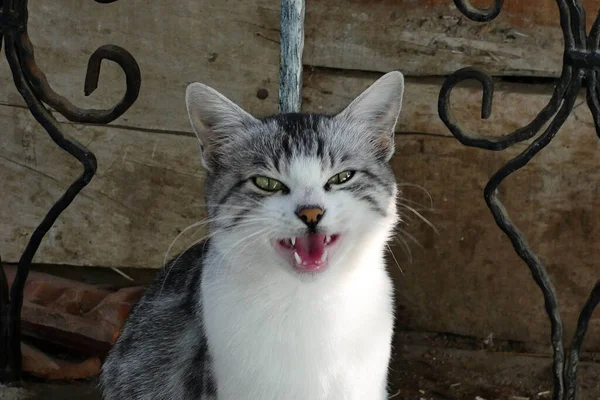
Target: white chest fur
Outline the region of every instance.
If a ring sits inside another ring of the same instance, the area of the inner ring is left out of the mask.
[[[382,400],[387,398],[387,376],[393,327],[392,286],[381,257],[374,256],[367,262],[349,269],[348,273],[325,274],[310,282],[301,281],[287,272],[275,269],[267,273],[255,273],[212,271],[209,265],[204,275],[202,286],[204,319],[220,400]]]

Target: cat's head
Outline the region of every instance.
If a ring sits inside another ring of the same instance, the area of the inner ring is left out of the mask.
[[[188,85],[186,96],[187,107],[192,126],[201,143],[203,164],[207,171],[205,194],[213,241],[225,252],[242,255],[245,260],[252,258],[266,268],[282,268],[302,274],[312,274],[335,267],[370,250],[380,253],[396,222],[396,184],[389,162],[394,152],[394,130],[400,111],[404,86],[403,75],[395,70],[383,76],[338,114],[329,116],[310,114],[285,114],[262,118],[253,117],[215,90],[200,83]]]

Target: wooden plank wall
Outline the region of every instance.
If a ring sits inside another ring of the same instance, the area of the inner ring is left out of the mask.
[[[405,329],[426,330],[547,344],[549,330],[540,294],[527,269],[496,226],[482,199],[482,189],[493,172],[524,148],[526,143],[497,154],[463,147],[449,133],[437,117],[437,96],[444,76],[468,64],[484,68],[498,79],[492,118],[486,121],[478,119],[481,95],[477,85],[465,85],[453,93],[454,111],[468,129],[493,135],[509,132],[529,122],[546,103],[552,92],[551,79],[560,73],[562,52],[557,10],[552,0],[506,2],[503,14],[491,24],[475,24],[460,16],[450,0],[307,0],[303,110],[335,113],[383,73],[398,68],[407,75],[405,105],[398,128],[397,151],[393,164],[407,200],[426,204],[428,200],[421,190],[405,184],[422,186],[431,194],[434,208],[423,213],[438,228],[439,235],[415,217],[402,227],[423,246],[411,244],[412,264],[400,245],[393,248],[405,274],[391,267],[396,280],[399,326]],[[99,174],[62,216],[45,241],[34,262],[77,266],[158,268],[168,247],[181,230],[202,218],[202,171],[195,142],[185,114],[184,89],[189,82],[200,81],[211,85],[259,116],[276,112],[279,57],[279,1],[253,0],[232,3],[219,0],[144,1],[132,0],[103,5],[86,0],[30,1],[30,31],[39,62],[56,89],[83,106],[110,106],[120,98],[124,83],[122,73],[112,64],[103,65],[99,88],[89,99],[82,95],[87,56],[103,43],[121,44],[137,58],[144,78],[139,100],[126,114],[108,127],[65,124],[68,131],[94,151],[99,161]],[[583,93],[573,114],[553,144],[500,188],[507,207],[548,266],[560,295],[568,334],[572,333],[577,314],[600,271],[596,256],[600,250],[599,169],[595,157],[600,149]],[[16,262],[35,226],[79,171],[79,165],[57,149],[31,117],[11,82],[7,65],[0,69],[0,125],[0,253],[5,261]],[[600,352],[600,321],[597,316],[591,323],[587,348]],[[175,252],[202,235],[183,235],[174,248]],[[587,0],[585,4],[592,19],[600,0]],[[267,90],[268,96],[256,96],[259,89]]]

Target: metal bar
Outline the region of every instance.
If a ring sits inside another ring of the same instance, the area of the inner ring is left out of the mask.
[[[551,322],[551,338],[554,355],[554,366],[553,370],[554,382],[553,400],[563,399],[564,385],[563,375],[564,365],[563,326],[558,307],[558,302],[556,292],[545,267],[539,258],[529,247],[522,233],[511,221],[505,208],[497,197],[497,189],[504,179],[524,166],[538,153],[550,143],[571,112],[579,90],[583,76],[583,71],[577,71],[572,78],[567,96],[563,105],[544,133],[540,136],[523,152],[511,160],[493,175],[484,191],[485,200],[493,215],[497,224],[509,238],[518,255],[526,262],[536,283],[540,288],[543,294],[546,310]]]
[[[466,67],[451,74],[442,85],[438,102],[438,112],[441,119],[457,139],[463,144],[467,146],[482,148],[495,151],[502,151],[516,143],[522,142],[531,139],[557,112],[561,104],[570,76],[563,72],[550,100],[544,108],[529,124],[503,136],[492,137],[470,133],[466,131],[456,123],[451,114],[450,95],[453,88],[463,81],[471,79],[479,81],[483,85],[482,118],[486,119],[490,117],[493,98],[493,80],[484,72],[474,67]]]
[[[577,379],[579,360],[579,355],[592,314],[594,310],[600,303],[600,280],[598,280],[595,285],[580,314],[577,325],[576,331],[574,335],[569,356],[569,361],[567,365],[565,375],[567,400],[575,400],[577,396]]]
[[[282,0],[281,5],[281,20],[280,45],[281,49],[280,62],[279,95],[279,113],[290,113],[301,111],[302,65],[302,56],[304,44],[304,34],[305,0]]]
[[[8,281],[2,264],[2,260],[0,256],[0,308],[5,306],[9,304],[9,290]]]
[[[10,323],[10,316],[9,288],[6,275],[3,267],[1,257],[0,259],[0,354],[5,355],[0,358],[0,371],[4,371],[4,373],[0,372],[0,378],[2,374],[6,376],[11,375],[11,371],[9,367],[12,363],[8,361],[14,359],[11,353],[12,345],[12,339],[10,334],[12,327]]]
[[[39,99],[60,113],[72,122],[103,124],[110,123],[125,113],[138,98],[141,82],[141,75],[139,67],[131,54],[122,48],[114,45],[105,45],[98,48],[89,58],[84,87],[84,93],[87,97],[97,89],[101,63],[105,59],[110,60],[118,64],[126,75],[126,93],[120,102],[112,108],[104,110],[90,109],[83,109],[76,106],[53,90],[45,75],[39,68],[35,60],[33,46],[26,32],[16,38],[21,66],[32,88]]]
[[[456,1],[455,4],[461,13],[466,16],[470,19],[479,22],[486,22],[490,21],[494,19],[498,16],[501,11],[503,4],[503,0],[494,0],[493,4],[490,8],[484,9],[479,8],[471,4],[472,3],[468,0],[462,1]]]
[[[46,108],[44,102],[74,121],[83,122],[108,123],[121,115],[135,102],[139,93],[141,79],[138,65],[130,54],[117,46],[103,46],[97,50],[90,59],[84,88],[87,95],[97,87],[100,64],[103,59],[109,59],[119,64],[126,74],[127,89],[123,100],[109,110],[86,110],[76,107],[52,90],[43,73],[37,66],[33,57],[33,47],[27,36],[27,0],[0,0],[0,30],[4,43],[5,54],[11,70],[14,82],[33,116],[42,126],[57,145],[77,159],[83,165],[83,172],[50,209],[33,233],[19,261],[15,278],[8,294],[5,285],[6,277],[0,272],[0,331],[2,335],[0,342],[0,383],[15,385],[20,383],[22,365],[20,320],[24,288],[32,261],[44,237],[60,215],[72,202],[79,193],[93,179],[97,166],[96,158],[87,148],[64,132],[58,122]],[[100,3],[113,2],[95,0]]]
[[[586,99],[589,107],[592,114],[597,133],[600,135],[600,103],[599,96],[600,92],[599,85],[600,87],[599,72],[596,67],[595,69],[588,69],[587,79],[589,80],[588,89]],[[588,45],[591,53],[596,53],[600,44],[600,10],[599,10],[590,30]]]
[[[600,280],[595,286],[579,317],[576,334],[573,339],[567,362],[565,360],[564,335],[557,294],[545,266],[528,245],[523,234],[513,223],[498,196],[498,187],[508,176],[522,168],[551,142],[565,121],[572,112],[578,93],[584,82],[587,87],[587,101],[594,118],[597,133],[600,137],[600,86],[597,68],[600,63],[600,54],[596,53],[600,39],[600,13],[587,37],[585,31],[585,12],[580,0],[556,0],[559,10],[564,42],[563,70],[549,102],[530,124],[500,137],[490,138],[466,132],[453,119],[450,110],[450,95],[453,88],[462,81],[472,79],[479,81],[483,86],[482,119],[490,116],[493,93],[493,82],[490,76],[474,68],[464,68],[450,75],[441,88],[438,103],[438,111],[441,119],[456,138],[465,145],[493,151],[503,150],[519,142],[538,136],[527,148],[500,168],[492,177],[484,189],[484,198],[497,224],[510,240],[516,252],[526,263],[544,298],[546,311],[551,323],[551,339],[554,355],[553,377],[554,383],[553,400],[575,400],[577,393],[577,369],[579,354],[592,313],[600,302]],[[468,0],[454,0],[457,7],[467,17],[475,21],[490,21],[499,14],[503,0],[496,0],[492,9],[481,10],[472,6]],[[542,134],[538,132],[549,122]]]

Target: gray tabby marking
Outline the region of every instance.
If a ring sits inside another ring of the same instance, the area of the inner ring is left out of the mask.
[[[387,373],[393,327],[393,289],[385,268],[384,249],[398,219],[396,209],[397,186],[389,162],[394,150],[394,129],[402,103],[403,77],[398,71],[386,74],[337,115],[285,114],[256,119],[212,89],[198,83],[189,86],[186,99],[192,125],[200,141],[202,161],[206,169],[205,192],[210,238],[189,248],[164,267],[136,305],[103,366],[100,384],[105,400],[157,400],[383,400],[387,398]]]

